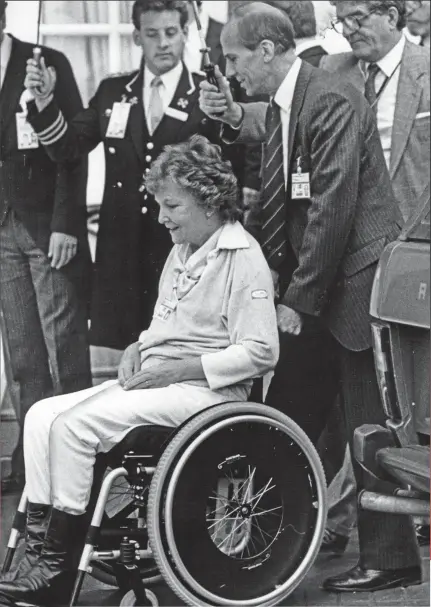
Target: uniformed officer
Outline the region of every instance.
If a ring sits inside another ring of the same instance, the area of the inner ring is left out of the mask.
[[[94,277],[91,316],[91,342],[96,345],[122,349],[137,339],[141,331],[149,325],[156,297],[160,274],[172,244],[166,231],[158,222],[158,213],[154,199],[146,190],[144,180],[153,160],[158,156],[164,146],[182,141],[199,132],[215,142],[217,138],[215,125],[203,116],[198,103],[200,75],[190,73],[181,60],[187,36],[188,2],[176,0],[137,0],[133,6],[134,42],[144,50],[141,69],[131,74],[107,78],[100,85],[88,108],[80,113],[71,121],[66,121],[56,102],[56,72],[42,60],[40,67],[33,61],[29,60],[26,86],[33,93],[39,113],[34,106],[29,119],[50,156],[57,160],[72,159],[88,153],[103,140],[106,160],[106,184],[101,208]]]

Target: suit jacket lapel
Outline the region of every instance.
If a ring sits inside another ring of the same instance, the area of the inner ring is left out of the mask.
[[[26,61],[26,57],[22,50],[20,41],[13,38],[12,49],[11,55],[0,94],[0,131],[2,133],[19,108],[19,101],[24,89],[24,85]]]
[[[417,85],[417,81],[424,72],[425,68],[421,57],[418,57],[415,52],[415,46],[407,41],[405,47],[402,59],[398,86],[392,135],[390,166],[390,177],[393,178],[400,162],[408,140],[414,121],[420,101],[421,87]]]
[[[292,103],[289,126],[288,143],[288,161],[287,165],[289,171],[293,149],[295,135],[297,128],[299,115],[303,104],[305,95],[309,81],[312,75],[314,68],[306,62],[303,61],[299,72],[296,84]]]
[[[141,69],[125,87],[125,96],[126,100],[137,99],[137,102],[132,105],[129,117],[129,124],[130,134],[138,155],[141,161],[144,162],[144,139],[146,139],[148,135],[143,105],[143,69]]]

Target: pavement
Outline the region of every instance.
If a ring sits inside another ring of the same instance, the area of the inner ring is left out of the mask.
[[[429,547],[422,548],[423,577],[425,581],[420,585],[372,593],[347,593],[339,594],[324,592],[320,587],[322,582],[325,578],[348,569],[356,564],[358,557],[358,541],[356,535],[351,538],[345,553],[341,558],[328,555],[320,555],[307,577],[296,591],[280,605],[303,607],[313,606],[320,607],[332,606],[381,607],[428,607],[430,603],[430,589],[429,576],[430,572]],[[114,588],[104,585],[87,575],[80,597],[79,606],[94,607],[119,606],[123,595]],[[5,496],[1,502],[0,553],[0,561],[2,562],[10,528],[18,500],[18,496]],[[183,604],[179,600],[163,582],[151,589],[155,592],[161,606],[168,607],[176,607]]]

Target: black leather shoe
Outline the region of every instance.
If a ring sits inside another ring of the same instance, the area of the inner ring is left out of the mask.
[[[358,565],[343,574],[329,578],[324,581],[322,586],[323,590],[334,592],[370,592],[377,591],[399,587],[405,587],[421,583],[421,567],[412,567],[394,570],[381,570],[363,569]]]
[[[25,478],[24,474],[11,474],[3,479],[2,478],[1,485],[1,495],[4,495],[22,493],[25,485]]]
[[[347,545],[349,541],[349,537],[342,535],[336,533],[327,528],[325,530],[320,552],[326,554],[331,554],[341,556],[345,552]]]
[[[46,606],[51,605],[59,606],[69,601],[76,572],[73,567],[74,552],[71,548],[74,540],[78,536],[81,525],[82,517],[68,514],[53,507],[40,556],[34,566],[21,577],[9,582],[0,582],[0,601],[11,602],[15,604],[26,603]]]

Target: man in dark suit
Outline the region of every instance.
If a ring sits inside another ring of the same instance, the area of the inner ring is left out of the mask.
[[[384,2],[350,1],[335,1],[338,21],[333,26],[346,37],[352,48],[352,52],[336,54],[323,58],[321,67],[351,81],[367,98],[376,114],[381,141],[393,188],[404,222],[416,209],[417,203],[430,180],[430,51],[405,39],[403,32],[406,21],[406,3],[402,0],[388,0]]]
[[[222,145],[224,154],[231,164],[239,183],[246,208],[252,207],[259,199],[259,194],[261,183],[260,179],[261,157],[261,146],[258,144],[226,146]],[[198,0],[197,5],[200,12],[200,18],[202,30],[206,46],[209,50],[210,60],[214,65],[218,65],[224,74],[225,64],[220,41],[223,24],[214,19],[209,15],[206,7],[207,3]],[[203,55],[201,51],[201,43],[194,17],[193,9],[190,4],[189,9],[191,20],[188,40],[185,51],[185,60],[187,65],[194,68],[198,71],[202,72],[204,68]],[[230,82],[235,100],[245,102],[251,101],[234,78]],[[252,99],[257,101],[263,99]]]
[[[168,233],[158,221],[158,204],[146,190],[144,180],[152,162],[166,145],[181,142],[199,131],[214,140],[218,135],[217,125],[208,120],[198,107],[199,83],[203,77],[190,72],[181,61],[187,34],[188,3],[178,0],[137,0],[133,6],[134,42],[144,50],[141,69],[131,74],[107,78],[100,85],[88,108],[77,115],[73,121],[65,119],[57,104],[57,88],[53,98],[42,112],[32,111],[29,118],[49,154],[57,160],[81,158],[103,141],[106,160],[106,184],[101,209],[96,255],[91,317],[91,344],[120,349],[137,340],[141,331],[149,326],[157,293],[160,274],[172,244]],[[49,102],[54,86],[53,70],[33,68],[33,82],[28,76],[27,83],[39,104],[47,104],[34,87],[34,78],[39,78]]]
[[[0,302],[3,318],[4,337],[7,344],[10,388],[20,426],[20,437],[12,458],[12,474],[2,481],[2,493],[21,490],[24,482],[24,468],[22,446],[24,417],[32,404],[49,396],[80,390],[91,386],[91,379],[87,338],[87,280],[90,274],[90,259],[86,229],[86,166],[82,163],[56,165],[48,156],[26,121],[27,101],[24,83],[27,59],[32,56],[33,46],[4,33],[6,1],[0,0],[1,78],[0,113]],[[82,109],[82,103],[70,65],[65,56],[51,49],[43,48],[44,55],[60,74],[58,85],[58,103],[69,120]]]
[[[369,311],[370,294],[378,259],[386,244],[398,236],[397,211],[373,113],[361,95],[353,86],[312,67],[295,56],[292,24],[281,11],[260,2],[237,11],[222,33],[222,45],[227,63],[227,76],[235,75],[249,94],[268,93],[272,99],[267,111],[265,104],[238,105],[233,101],[224,78],[219,74],[219,91],[208,83],[201,83],[201,107],[210,116],[223,111],[221,120],[228,125],[224,130],[224,139],[242,141],[265,140],[263,171],[263,196],[258,233],[262,246],[279,286],[278,322],[281,342],[280,358],[266,402],[286,412],[316,438],[327,421],[319,404],[319,383],[314,383],[315,407],[305,410],[300,400],[289,404],[289,387],[296,374],[295,343],[298,358],[308,354],[300,345],[301,336],[319,325],[325,328],[341,378],[340,387],[350,442],[355,428],[365,423],[385,423],[374,369]],[[351,571],[323,584],[325,589],[336,591],[368,591],[418,583],[421,578],[420,559],[412,525],[409,517],[381,515],[373,512],[360,511],[358,518],[360,561]],[[355,472],[359,491],[368,480],[357,466]],[[319,355],[323,360],[329,353],[320,349]]]

